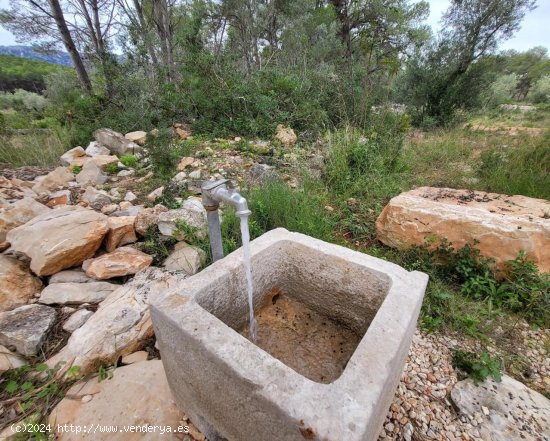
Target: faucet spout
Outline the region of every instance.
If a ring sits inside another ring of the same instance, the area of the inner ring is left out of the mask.
[[[215,182],[209,181],[204,182],[202,186],[202,201],[203,205],[207,211],[207,215],[209,227],[209,234],[211,245],[213,260],[215,261],[223,258],[223,247],[218,209],[221,202],[225,203],[234,207],[237,215],[242,218],[250,216],[251,212],[248,208],[247,200],[231,186],[230,180],[220,180]]]

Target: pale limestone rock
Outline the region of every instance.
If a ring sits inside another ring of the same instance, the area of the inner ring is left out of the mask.
[[[137,144],[127,139],[121,134],[110,129],[105,128],[99,129],[94,133],[95,140],[100,144],[108,148],[111,153],[120,156],[130,154],[134,154],[143,150],[143,148]]]
[[[386,245],[401,249],[410,246],[424,244],[427,238],[436,238],[434,247],[444,238],[451,242],[455,248],[460,248],[477,240],[476,246],[483,256],[494,259],[501,269],[506,261],[514,259],[521,250],[525,251],[528,259],[536,263],[541,271],[550,272],[550,202],[521,196],[509,196],[490,193],[442,188],[422,187],[402,194],[392,199],[381,213],[376,223],[377,237]]]
[[[133,205],[131,202],[127,201],[121,201],[119,205],[121,210],[127,210],[134,206]]]
[[[89,185],[95,185],[104,184],[108,179],[108,177],[97,164],[93,161],[86,161],[83,166],[81,171],[76,177],[77,183],[82,186]]]
[[[0,313],[0,344],[9,347],[15,347],[16,351],[21,354],[27,356],[33,356],[37,354],[46,337],[47,334],[55,322],[56,316],[55,309],[47,306],[35,304],[22,306],[9,312],[4,312]]]
[[[56,304],[61,305],[91,303],[98,303],[104,300],[115,290],[120,286],[104,282],[97,282],[81,283],[70,282],[62,283],[51,283],[42,291],[39,300],[40,303],[49,305]]]
[[[73,161],[77,158],[85,156],[86,154],[85,150],[82,147],[78,146],[66,152],[62,155],[60,159],[62,164],[65,166],[67,166],[71,165]]]
[[[119,206],[118,205],[113,203],[114,204],[109,204],[101,208],[101,212],[106,215],[108,215],[112,214],[118,210],[119,208]]]
[[[142,236],[146,235],[149,228],[154,225],[158,223],[160,214],[168,211],[168,208],[160,204],[156,204],[153,208],[147,208],[138,213],[135,220],[135,224],[134,224],[136,232]]]
[[[63,205],[70,205],[71,201],[71,194],[70,190],[60,190],[55,192],[50,195],[46,204],[48,207],[52,208]]]
[[[153,202],[163,194],[164,188],[165,187],[159,187],[147,195],[147,199],[151,202]]]
[[[74,161],[72,165],[84,166],[88,162],[92,161],[100,168],[103,170],[107,166],[113,164],[118,164],[119,160],[117,156],[113,155],[96,155],[90,158],[86,156],[84,157],[78,158]]]
[[[281,124],[279,124],[276,129],[276,133],[275,138],[279,140],[285,147],[290,147],[296,144],[297,140],[297,136],[292,128],[288,128]]]
[[[26,223],[39,215],[50,211],[50,209],[44,205],[30,198],[24,198],[8,205],[4,208],[0,209],[0,242],[4,241],[8,232],[14,228],[15,228]]]
[[[18,260],[8,256],[0,255],[0,312],[7,311],[26,304],[34,297],[35,293],[39,292],[42,288],[42,282],[30,272],[27,266]]]
[[[101,145],[95,141],[92,141],[88,146],[85,151],[86,155],[92,157],[100,155],[109,155],[111,151],[107,148]]]
[[[104,280],[116,277],[135,274],[141,271],[151,265],[153,259],[151,256],[131,247],[121,247],[111,252],[92,259],[87,260],[83,264],[83,268],[88,276],[98,280]]]
[[[174,251],[167,257],[163,264],[163,267],[170,271],[182,271],[189,275],[193,275],[197,273],[205,262],[206,258],[205,252],[199,248],[189,245],[184,242],[178,242],[175,247]]]
[[[202,204],[200,198],[190,197],[184,203],[182,208],[160,213],[158,219],[158,226],[159,230],[163,235],[175,237],[179,240],[185,240],[185,233],[178,228],[178,223],[183,222],[196,230],[196,236],[200,238],[205,238],[207,231],[207,222],[206,211]]]
[[[0,374],[1,374],[11,369],[14,369],[23,366],[27,363],[25,359],[19,355],[10,351],[4,346],[0,345]]]
[[[177,173],[172,179],[172,182],[176,184],[180,184],[186,181],[187,177],[187,173],[182,171],[182,172]]]
[[[65,322],[62,327],[65,331],[71,333],[82,326],[93,314],[93,312],[85,309],[80,309],[73,313]]]
[[[136,131],[125,134],[124,136],[127,140],[131,141],[141,146],[142,146],[146,143],[147,133],[148,132],[142,131]]]
[[[147,361],[148,357],[148,353],[145,351],[138,351],[131,354],[122,357],[122,363],[126,365],[131,364],[138,363],[143,361]]]
[[[196,160],[192,157],[183,157],[180,161],[177,167],[178,172],[179,171],[183,171],[188,167],[192,165],[195,161]]]
[[[190,179],[198,180],[201,179],[201,170],[195,170],[191,172],[188,175]]]
[[[7,235],[7,241],[11,243],[11,250],[25,254],[31,259],[30,269],[39,276],[51,275],[64,269],[73,267],[92,257],[101,244],[108,229],[107,216],[89,209],[85,209],[78,207],[69,206],[51,210],[12,230]]]
[[[136,216],[121,216],[119,217],[112,217],[108,219],[109,230],[105,240],[105,249],[109,252],[113,251],[120,246],[136,242],[137,238],[134,226]]]
[[[137,197],[133,192],[129,191],[125,194],[124,201],[129,202],[133,202],[138,199],[137,198]]]
[[[98,424],[113,427],[133,426],[137,427],[145,425],[158,426],[157,431],[131,433],[122,431],[110,433],[73,433],[66,431],[56,433],[56,438],[60,441],[175,441],[182,440],[183,433],[182,420],[183,416],[174,403],[166,378],[161,360],[153,360],[116,368],[113,372],[113,377],[107,381],[101,381],[96,377],[84,382],[77,383],[67,392],[67,396],[52,410],[48,422],[55,428],[65,425],[75,425],[79,427],[94,427]],[[165,429],[164,435],[160,431],[161,427]]]
[[[550,433],[550,401],[542,395],[510,377],[504,374],[499,384],[489,379],[477,386],[470,379],[458,382],[451,391],[451,398],[461,412],[467,415],[486,414],[482,421],[477,427],[483,440],[492,441],[536,441],[541,440]]]
[[[130,281],[116,290],[104,301],[100,304],[98,309],[90,319],[80,328],[74,332],[63,349],[48,361],[49,366],[54,366],[57,362],[69,360],[75,356],[74,365],[81,366],[81,372],[85,373],[93,369],[96,360],[106,363],[115,361],[118,357],[130,354],[142,348],[145,341],[153,335],[153,329],[148,309],[149,303],[152,299],[160,299],[166,290],[174,286],[188,276],[182,273],[172,273],[153,267],[140,272]]]
[[[118,177],[129,177],[134,175],[135,174],[135,170],[131,169],[127,169],[129,170],[122,170],[119,172],[117,174]]]
[[[67,269],[59,272],[53,275],[49,279],[49,284],[58,283],[82,283],[95,282],[95,280],[89,277],[80,269]]]
[[[98,190],[93,187],[88,186],[85,192],[82,196],[82,200],[88,203],[88,205],[97,210],[101,210],[105,206],[111,204],[112,200],[108,193],[102,190]]]
[[[47,175],[31,188],[36,194],[47,193],[58,190],[61,187],[66,187],[70,181],[74,181],[74,175],[65,167],[58,167]]]

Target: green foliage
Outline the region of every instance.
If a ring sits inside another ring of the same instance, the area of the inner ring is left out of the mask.
[[[57,71],[71,71],[66,67],[36,60],[9,55],[2,55],[0,57],[0,90],[10,92],[19,89],[23,89],[34,92],[40,93],[45,87],[45,77],[50,74]]]
[[[71,169],[70,169],[73,174],[77,174],[81,172],[82,170],[82,166],[76,165],[71,166]]]
[[[512,195],[519,194],[539,198],[550,199],[550,134],[548,133],[541,137],[525,139],[524,144],[519,148],[505,150],[497,148],[487,150],[482,153],[481,160],[478,170],[478,174],[481,180],[480,185],[488,191]]]
[[[502,378],[500,361],[498,359],[492,358],[488,352],[484,352],[479,355],[475,353],[462,351],[463,350],[455,350],[453,353],[453,363],[454,367],[466,372],[473,381],[476,386],[487,379],[490,375],[496,382],[500,382]]]
[[[163,238],[155,224],[147,230],[143,247],[143,251],[153,256],[153,265],[157,266],[161,266],[166,258],[168,257],[174,246],[177,241],[173,238]]]
[[[111,164],[107,164],[103,167],[103,171],[104,171],[108,174],[116,174],[119,170],[118,165],[115,163],[109,163]]]
[[[29,365],[6,371],[0,378],[0,400],[6,403],[16,404],[17,410],[17,420],[25,419],[29,422],[40,423],[48,416],[51,410],[63,397],[65,392],[76,379],[79,370],[77,366],[69,368],[65,373],[65,379],[59,373],[61,369],[60,364],[51,369],[44,363],[38,363],[33,367]],[[47,439],[46,433],[35,433],[36,439]]]
[[[119,158],[121,163],[127,167],[135,168],[137,166],[138,162],[136,156],[129,154],[128,155],[124,155]]]
[[[63,130],[58,134],[55,130],[53,133],[35,132],[31,132],[25,135],[16,135],[0,134],[0,163],[7,163],[16,166],[24,166],[28,165],[41,166],[47,166],[58,165],[60,156],[64,154],[67,150],[63,141]]]
[[[306,180],[302,188],[293,192],[284,182],[276,181],[270,181],[259,187],[252,188],[247,194],[250,210],[252,211],[251,220],[256,223],[259,229],[265,231],[280,227],[293,231],[302,233],[323,240],[330,241],[333,234],[334,220],[332,215],[324,210],[324,202],[322,193],[315,191],[315,183]]]
[[[196,141],[182,141],[173,139],[169,130],[160,130],[158,136],[148,136],[147,149],[151,163],[153,166],[153,170],[156,176],[162,179],[167,180],[171,179],[175,173],[177,165],[183,156],[190,156],[193,152],[193,147]]]

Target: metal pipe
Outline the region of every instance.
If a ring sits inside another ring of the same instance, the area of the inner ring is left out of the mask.
[[[229,180],[220,180],[215,182],[209,181],[204,182],[202,186],[202,201],[203,205],[207,211],[207,215],[213,262],[223,258],[223,246],[219,214],[219,204],[222,202],[235,207],[237,216],[241,217],[250,215],[246,199],[233,188]]]

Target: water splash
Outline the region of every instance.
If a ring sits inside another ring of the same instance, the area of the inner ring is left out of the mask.
[[[245,271],[247,286],[249,310],[249,324],[250,336],[253,342],[256,343],[257,333],[257,324],[254,316],[253,295],[253,289],[251,269],[250,246],[250,239],[248,221],[248,214],[242,214],[244,215],[239,215],[240,219],[241,234],[243,247],[243,262]]]

